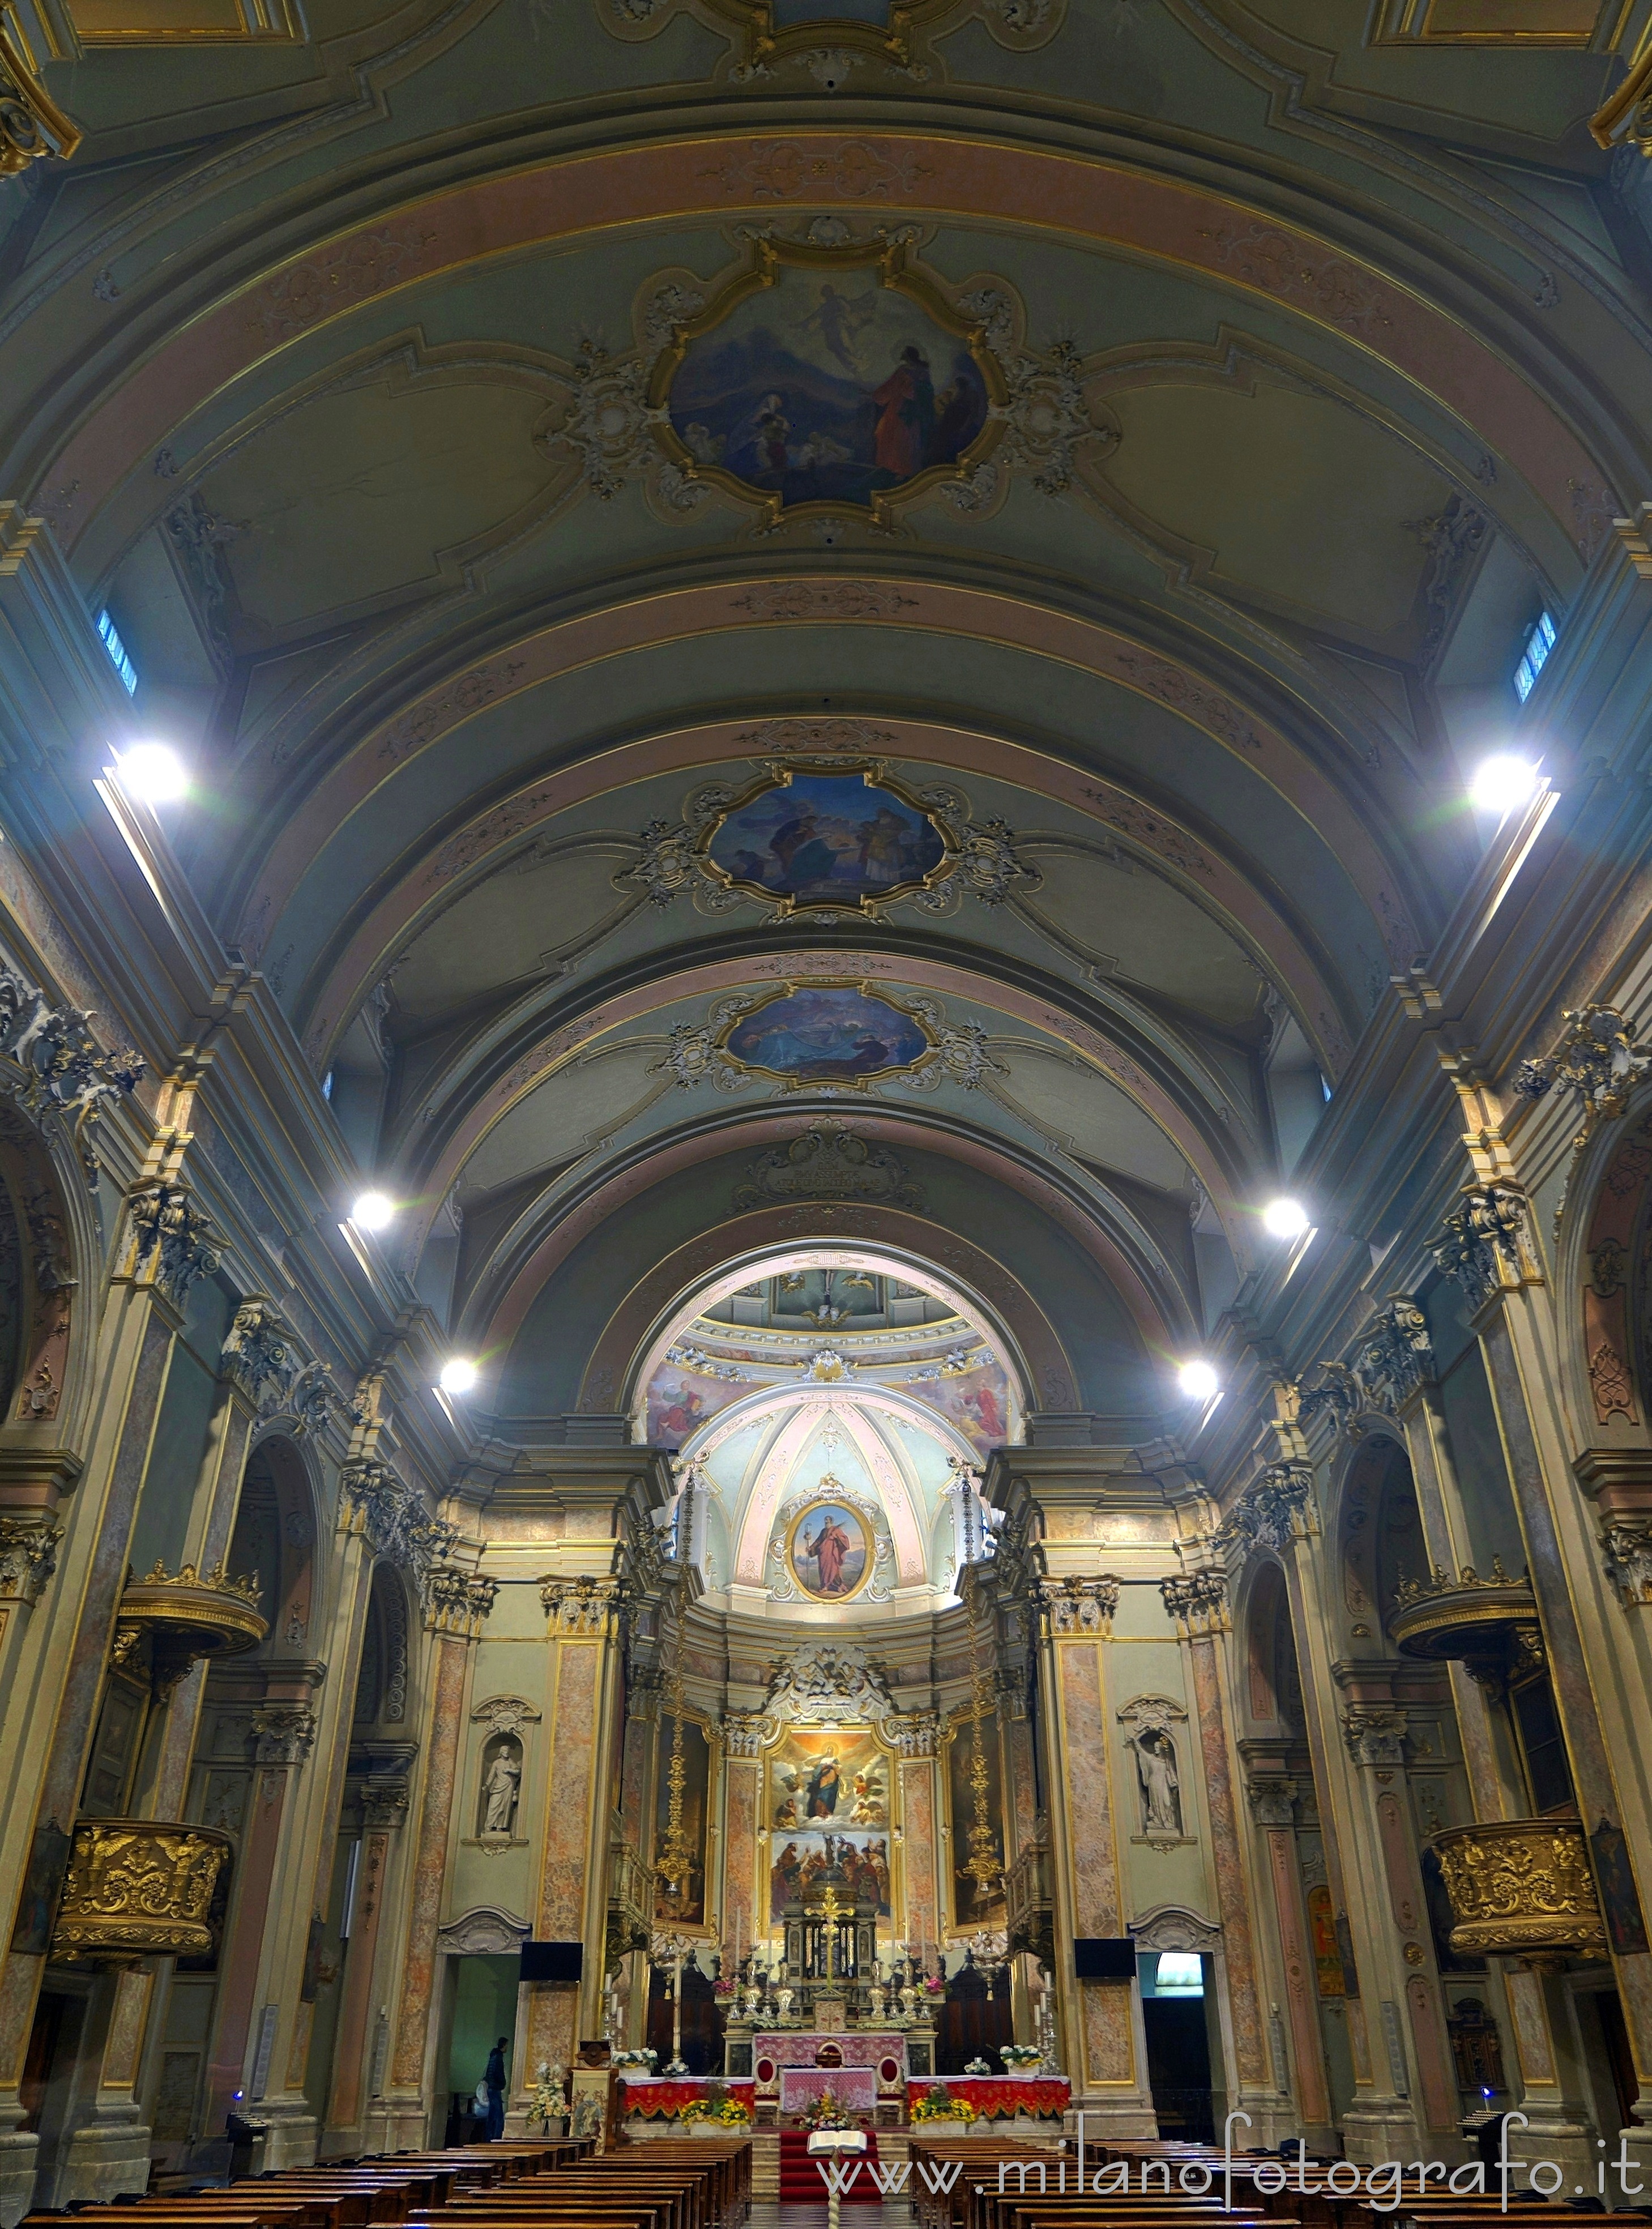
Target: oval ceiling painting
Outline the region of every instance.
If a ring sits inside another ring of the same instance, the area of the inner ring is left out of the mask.
[[[862,985],[834,985],[820,986],[782,986],[776,995],[736,1021],[723,1041],[723,1050],[741,1065],[792,1084],[857,1084],[879,1076],[911,1070],[929,1059],[934,1048],[929,1034],[916,1018]]]
[[[822,1500],[809,1504],[794,1520],[789,1529],[787,1558],[794,1581],[806,1596],[818,1601],[842,1601],[857,1593],[866,1574],[871,1545],[864,1521],[855,1511],[838,1501]]]
[[[671,427],[698,468],[716,468],[787,506],[825,501],[867,506],[931,468],[953,466],[987,425],[988,396],[982,372],[964,336],[948,331],[909,293],[884,283],[876,264],[823,269],[786,263],[766,286],[742,299],[725,318],[690,341],[670,387]]]
[[[912,800],[866,771],[835,772],[799,773],[769,782],[736,802],[717,824],[704,848],[706,859],[730,883],[782,903],[785,910],[823,905],[864,907],[925,885],[947,862],[948,846],[934,819]]]

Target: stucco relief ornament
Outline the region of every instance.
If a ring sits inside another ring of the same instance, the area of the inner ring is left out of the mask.
[[[561,445],[576,453],[585,485],[601,501],[614,501],[638,476],[652,473],[665,501],[672,510],[691,510],[705,493],[668,462],[661,466],[653,431],[665,414],[649,401],[647,366],[638,357],[614,357],[597,341],[582,341],[573,369],[574,400],[567,418],[543,443]]]
[[[1606,1576],[1618,1590],[1625,1608],[1652,1605],[1652,1514],[1626,1513],[1612,1516],[1602,1532],[1603,1560]]]
[[[824,1198],[884,1203],[921,1211],[925,1200],[922,1190],[910,1179],[905,1166],[891,1150],[871,1143],[829,1115],[812,1124],[799,1136],[755,1158],[733,1195],[733,1206],[744,1211],[773,1201]]]
[[[1090,1580],[1070,1577],[1038,1584],[1038,1599],[1052,1634],[1072,1635],[1091,1634],[1104,1637],[1109,1634],[1120,1596],[1122,1581],[1113,1575],[1102,1575]]]
[[[1433,1352],[1425,1317],[1409,1295],[1396,1295],[1372,1320],[1353,1362],[1353,1372],[1368,1404],[1392,1414],[1403,1408],[1433,1374]]]
[[[235,1380],[261,1414],[270,1414],[284,1406],[298,1373],[300,1351],[277,1309],[265,1298],[254,1294],[241,1303],[221,1350],[227,1373]]]
[[[215,1273],[219,1264],[209,1223],[183,1185],[162,1180],[131,1196],[134,1269],[140,1273],[153,1261],[157,1282],[180,1307],[200,1277]]]
[[[1243,1545],[1248,1551],[1259,1547],[1282,1552],[1298,1537],[1307,1537],[1318,1530],[1311,1469],[1306,1464],[1282,1462],[1270,1466],[1235,1506],[1223,1530],[1223,1537]]]
[[[1526,1237],[1524,1195],[1511,1187],[1494,1185],[1466,1188],[1457,1211],[1445,1221],[1443,1239],[1432,1249],[1440,1270],[1462,1288],[1472,1310],[1482,1306],[1499,1291],[1515,1288],[1537,1276]]]
[[[423,1594],[436,1560],[446,1556],[458,1535],[457,1526],[432,1515],[421,1495],[386,1466],[372,1460],[359,1459],[346,1462],[340,1473],[341,1506],[346,1506],[375,1552],[412,1573]]]
[[[987,510],[1012,472],[1026,472],[1034,492],[1049,498],[1067,493],[1077,476],[1076,450],[1083,444],[1102,457],[1116,447],[1122,435],[1115,421],[1092,412],[1083,395],[1082,357],[1072,341],[1060,338],[1043,358],[1013,345],[1013,308],[1000,290],[983,289],[963,298],[966,305],[980,316],[1003,363],[1007,394],[990,414],[1004,427],[1005,437],[993,459],[944,487],[943,493],[956,510],[967,513]]]
[[[1610,1005],[1593,1005],[1563,1012],[1564,1033],[1552,1055],[1522,1063],[1514,1074],[1514,1089],[1519,1095],[1535,1100],[1558,1083],[1572,1091],[1581,1104],[1581,1124],[1572,1142],[1574,1155],[1582,1150],[1602,1122],[1622,1119],[1636,1089],[1652,1070],[1652,1051],[1637,1047],[1636,1023]]]
[[[134,1051],[103,1050],[93,1037],[89,1025],[95,1010],[51,1006],[43,991],[0,963],[0,1085],[35,1120],[50,1109],[67,1121],[88,1174],[95,1174],[96,1164],[88,1134],[107,1108],[131,1095],[145,1072],[145,1063]]]

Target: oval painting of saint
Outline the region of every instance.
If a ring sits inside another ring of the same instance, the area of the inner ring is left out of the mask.
[[[794,1522],[789,1535],[787,1556],[791,1576],[800,1590],[810,1598],[821,1601],[841,1601],[856,1593],[866,1575],[871,1545],[865,1523],[856,1512],[841,1503],[828,1500],[808,1505]]]
[[[818,499],[866,504],[875,493],[899,486],[930,466],[955,464],[987,423],[987,397],[981,375],[967,347],[899,290],[878,285],[875,271],[832,273],[782,265],[774,285],[741,301],[723,321],[691,342],[672,384],[667,404],[672,427],[697,464],[716,466],[792,505]]]
[[[913,1067],[930,1050],[929,1041],[917,1020],[885,1000],[853,986],[794,988],[740,1019],[724,1042],[723,1050],[737,1062],[799,1083],[853,1082],[871,1076]]]
[[[854,905],[922,884],[946,857],[943,838],[928,814],[863,774],[799,774],[737,805],[724,817],[708,845],[706,857],[732,881],[800,906],[825,904]]]

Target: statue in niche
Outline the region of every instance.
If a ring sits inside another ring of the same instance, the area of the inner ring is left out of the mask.
[[[1163,1726],[1146,1726],[1130,1737],[1128,1744],[1135,1752],[1142,1808],[1144,1835],[1181,1838],[1183,1832],[1179,1778],[1173,1739]]]
[[[521,1742],[514,1736],[502,1735],[490,1742],[485,1753],[481,1784],[481,1834],[490,1836],[508,1836],[511,1834],[520,1788],[523,1763]]]

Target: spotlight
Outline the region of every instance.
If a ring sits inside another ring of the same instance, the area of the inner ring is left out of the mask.
[[[152,806],[175,801],[186,794],[190,782],[182,760],[171,748],[157,742],[138,743],[116,758],[116,770],[123,788],[132,796]]]
[[[396,1211],[395,1203],[382,1192],[370,1190],[358,1196],[352,1207],[350,1219],[360,1228],[370,1230],[382,1230],[392,1221]]]
[[[1537,769],[1528,762],[1512,755],[1496,755],[1482,761],[1474,774],[1469,787],[1470,800],[1478,810],[1503,816],[1526,804],[1536,789],[1539,780]]]
[[[440,1372],[439,1383],[443,1391],[451,1395],[462,1396],[472,1391],[478,1382],[479,1373],[476,1364],[467,1359],[453,1358],[447,1363]]]
[[[1279,1198],[1270,1203],[1263,1211],[1263,1226],[1273,1236],[1283,1241],[1298,1237],[1308,1228],[1309,1219],[1307,1212],[1299,1202],[1289,1198]]]
[[[1178,1381],[1180,1391],[1187,1400],[1203,1402],[1210,1400],[1217,1392],[1219,1382],[1216,1371],[1209,1363],[1201,1359],[1192,1359],[1180,1365]]]

